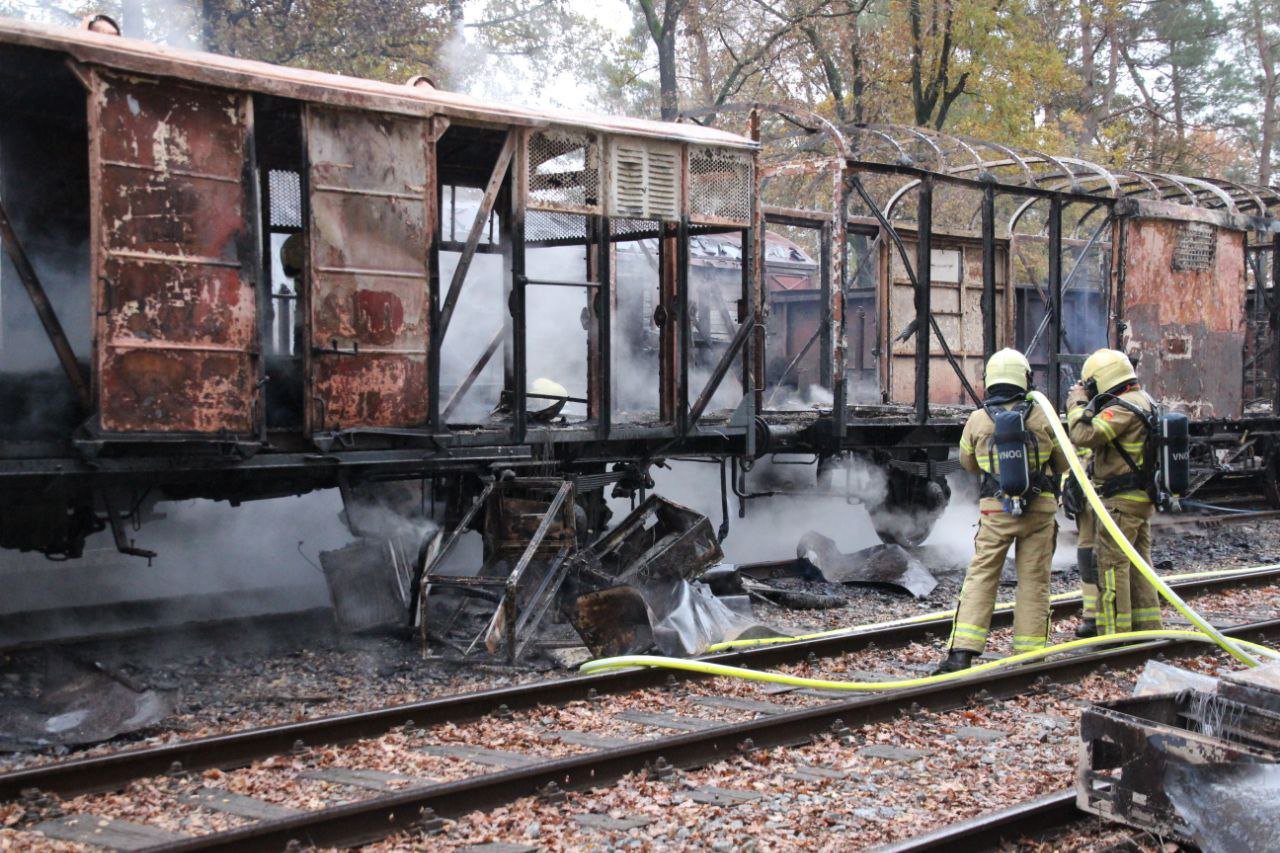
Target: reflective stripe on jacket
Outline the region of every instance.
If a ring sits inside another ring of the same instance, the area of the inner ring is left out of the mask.
[[[1142,417],[1120,404],[1112,402],[1088,420],[1083,416],[1089,406],[1077,406],[1069,410],[1067,417],[1070,438],[1075,445],[1093,450],[1089,474],[1094,484],[1100,486],[1106,481],[1134,473],[1116,446],[1122,447],[1138,467],[1143,466],[1147,437],[1147,427]],[[1144,392],[1135,387],[1118,396],[1146,412],[1152,412],[1152,403]],[[1110,496],[1116,499],[1150,504],[1150,497],[1144,489],[1133,489]]]

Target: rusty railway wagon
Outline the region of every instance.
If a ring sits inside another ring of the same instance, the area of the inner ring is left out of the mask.
[[[1273,393],[1245,400],[1274,381],[1279,192],[1272,188],[1123,170],[913,129],[869,126],[842,128],[787,106],[728,106],[668,123],[533,110],[456,95],[165,48],[128,39],[0,21],[0,224],[6,252],[0,283],[0,546],[77,557],[88,534],[109,527],[128,552],[123,523],[154,500],[196,497],[237,502],[339,487],[351,510],[394,482],[443,499],[458,520],[498,471],[565,480],[589,531],[604,527],[606,491],[643,492],[651,464],[676,455],[718,459],[745,512],[752,497],[771,492],[760,458],[809,459],[819,473],[853,454],[886,472],[888,495],[871,513],[885,534],[918,542],[947,501],[950,456],[987,352],[1010,343],[1031,352],[1043,387],[1060,398],[1085,354],[1106,342],[1138,353],[1151,390],[1195,416],[1201,484],[1275,472]]]

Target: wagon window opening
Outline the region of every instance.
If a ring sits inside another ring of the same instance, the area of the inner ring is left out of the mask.
[[[610,221],[615,285],[612,345],[612,401],[615,420],[634,423],[658,423],[661,419],[661,358],[662,330],[672,312],[671,299],[664,299],[661,290],[662,241],[658,237],[659,223],[641,220],[615,219]]]
[[[525,273],[528,280],[525,293],[526,409],[532,422],[581,423],[589,418],[589,341],[596,324],[595,310],[597,295],[601,290],[597,282],[589,282],[587,242],[591,239],[589,216],[531,210],[526,215]]]
[[[506,392],[511,383],[514,366],[512,327],[507,298],[509,264],[504,254],[509,251],[511,166],[506,167],[495,196],[489,200],[490,213],[482,219],[474,255],[466,268],[451,317],[440,344],[439,371],[441,417],[449,426],[506,429],[511,425],[511,413]],[[440,184],[439,195],[438,307],[443,306],[464,255],[468,238],[485,200],[486,190],[502,152],[508,133],[454,124],[443,134],[437,145],[437,166]]]
[[[265,358],[266,388],[266,417],[268,430],[301,430],[304,419],[304,360],[306,277],[305,223],[308,215],[304,187],[305,158],[301,130],[301,105],[297,102],[261,96],[254,99],[256,152],[262,208],[263,284],[258,294],[261,308],[260,335]]]
[[[1062,294],[1062,340],[1058,351],[1060,387],[1066,389],[1077,380],[1085,357],[1096,349],[1108,346],[1111,282],[1111,239],[1105,211],[1078,203],[1063,205],[1060,271]],[[1014,291],[1014,345],[1026,353],[1033,367],[1034,381],[1040,388],[1050,388],[1049,361],[1052,343],[1052,325],[1048,310],[1050,278],[1049,202],[1045,200],[1035,202],[1018,220],[1010,237]]]
[[[8,46],[0,49],[0,90],[4,91],[6,120],[0,123],[0,202],[66,337],[81,377],[90,373],[92,305],[90,265],[88,152],[85,91],[58,53]],[[0,427],[9,438],[29,440],[62,438],[85,418],[76,393],[44,329],[8,251],[0,247]]]
[[[847,401],[852,404],[879,404],[882,398],[878,360],[879,355],[878,280],[881,241],[878,229],[851,223],[848,227],[845,246],[846,287],[844,313],[844,330],[846,343],[845,376]]]
[[[1271,279],[1274,269],[1271,256],[1272,247],[1264,243],[1249,246],[1247,250],[1246,277],[1245,325],[1243,401],[1246,406],[1269,406],[1271,375],[1269,368],[1270,339],[1269,292],[1274,292]]]
[[[470,264],[442,350],[441,365],[442,404],[450,424],[482,424],[498,408],[504,385],[504,360],[506,324],[503,259],[498,239],[499,217],[494,211],[484,224],[476,254]],[[440,204],[442,236],[439,264],[441,299],[449,289],[483,193],[480,188],[449,184],[442,187]],[[468,379],[471,384],[461,396],[458,392]]]
[[[689,287],[690,339],[689,394],[691,407],[695,405],[725,353],[733,344],[745,311],[743,264],[748,249],[748,232],[740,230],[718,232],[708,230],[695,233],[690,238],[689,255]],[[737,407],[744,395],[739,355],[709,399],[701,422],[722,420]]]
[[[828,376],[824,378],[822,329],[828,313],[823,305],[823,279],[820,261],[828,238],[819,219],[812,224],[792,224],[769,220],[765,237],[764,266],[764,299],[766,316],[764,409],[769,410],[801,410],[830,409],[833,400]]]

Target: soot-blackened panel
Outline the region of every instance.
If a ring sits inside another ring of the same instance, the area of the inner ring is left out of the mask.
[[[429,197],[433,190],[426,120],[314,108],[307,110],[311,205],[310,250],[311,393],[310,422],[312,432],[357,427],[412,427],[425,425],[428,415],[427,361],[430,309],[427,271],[430,234]]]
[[[99,72],[95,74],[90,98],[91,176],[96,192],[95,262],[98,311],[98,392],[102,428],[108,432],[248,433],[253,430],[257,396],[254,238],[247,222],[248,203],[244,180],[251,115],[250,99],[240,94]]]

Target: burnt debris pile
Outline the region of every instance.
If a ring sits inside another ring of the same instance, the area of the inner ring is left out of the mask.
[[[834,541],[812,530],[801,538],[794,559],[736,565],[726,563],[714,527],[705,516],[656,494],[644,499],[625,519],[589,542],[585,533],[588,528],[571,480],[511,477],[487,483],[467,506],[458,508],[452,526],[416,538],[401,528],[363,536],[346,547],[320,554],[339,626],[350,633],[391,633],[419,639],[427,655],[456,660],[482,657],[508,664],[572,666],[589,658],[654,652],[674,656],[697,656],[720,642],[785,634],[757,618],[752,604],[801,610],[831,609],[845,605],[844,589],[866,585],[925,599],[939,583],[913,552],[898,545],[880,545],[851,554],[840,553]]]
[[[1080,809],[1209,851],[1274,850],[1280,842],[1280,684],[1280,663],[1214,678],[1151,661],[1131,698],[1101,703],[1086,709],[1080,721],[1080,758],[1077,770],[1077,803]]]

